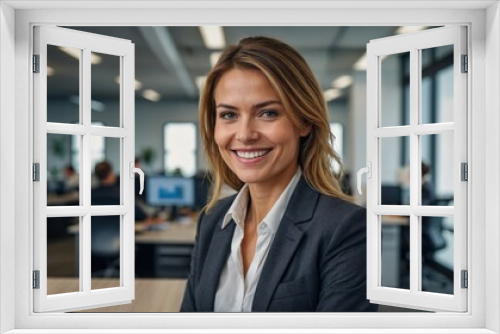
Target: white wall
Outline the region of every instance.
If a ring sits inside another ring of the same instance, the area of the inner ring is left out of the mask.
[[[484,109],[486,122],[482,128],[481,115],[476,116],[473,125],[473,136],[475,140],[483,137],[476,133],[474,127],[481,131],[485,129],[486,142],[484,144],[486,154],[482,155],[480,150],[472,152],[471,167],[469,167],[469,176],[473,172],[472,176],[475,184],[479,184],[471,196],[474,204],[475,198],[480,198],[479,189],[486,189],[485,203],[478,202],[485,206],[485,219],[489,222],[486,226],[486,254],[494,254],[494,265],[487,265],[485,269],[486,305],[486,328],[500,333],[500,320],[498,316],[500,312],[499,302],[500,296],[500,256],[500,249],[498,241],[500,230],[498,222],[500,218],[500,196],[499,191],[500,187],[499,158],[500,136],[499,132],[500,120],[499,114],[500,104],[500,96],[498,92],[500,73],[499,59],[500,55],[500,5],[496,2],[486,10],[486,68],[476,68],[477,77],[486,69],[486,81],[485,100],[486,104]],[[483,159],[485,159],[485,170],[474,171],[475,166],[482,166]],[[486,184],[482,178],[487,175]],[[483,112],[479,107],[476,111]],[[475,229],[479,228],[476,223]],[[475,178],[474,174],[480,176]]]
[[[15,86],[13,80],[15,80],[15,14],[13,9],[4,3],[0,2],[0,104],[0,221],[7,222],[0,225],[0,258],[4,260],[0,261],[0,292],[0,332],[3,333],[14,328],[14,310],[15,297],[14,293],[15,279],[15,269],[14,258],[11,254],[14,248],[15,204],[15,148],[13,143],[15,126],[14,107]]]

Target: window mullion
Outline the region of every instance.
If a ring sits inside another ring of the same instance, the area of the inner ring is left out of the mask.
[[[90,130],[91,135],[95,136],[99,136],[111,138],[123,138],[129,135],[129,130],[124,128],[109,127],[101,126],[93,126]]]
[[[418,49],[412,48],[410,52],[410,127],[412,130],[410,134],[410,207],[413,208],[419,204],[419,197],[420,177],[419,179],[420,168],[419,163],[420,159],[419,136],[414,131],[418,124],[421,106],[420,99],[421,84],[420,71],[420,64],[419,59],[420,53]],[[421,267],[420,266],[421,261],[420,257],[419,218],[410,210],[410,290],[413,294],[418,291],[420,286],[419,279]]]
[[[82,224],[79,236],[80,241],[79,245],[80,251],[80,269],[79,273],[82,291],[89,294],[91,290],[91,217],[90,213],[91,199],[91,135],[90,131],[91,121],[91,61],[90,63],[91,52],[89,48],[85,48],[83,51],[80,80],[81,99],[80,108],[82,123],[87,130],[83,136],[81,154],[81,167],[82,171],[81,176],[82,179],[80,185],[82,202],[83,206],[89,208],[89,211],[85,214],[81,220]]]
[[[89,129],[85,126],[77,124],[55,123],[51,122],[47,122],[46,129],[47,129],[47,133],[55,134],[74,135],[83,135],[87,133]]]

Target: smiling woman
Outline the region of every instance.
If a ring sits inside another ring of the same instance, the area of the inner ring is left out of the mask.
[[[297,311],[356,312],[377,310],[366,298],[366,210],[353,204],[339,186],[341,174],[333,172],[331,161],[335,159],[341,167],[340,159],[332,149],[327,109],[322,92],[312,72],[300,54],[288,45],[272,38],[256,37],[242,39],[237,46],[228,46],[207,77],[200,104],[201,130],[207,156],[214,176],[212,196],[199,221],[195,247],[181,311],[249,312],[254,311],[292,312]],[[219,201],[220,190],[225,183],[238,191],[237,195]]]

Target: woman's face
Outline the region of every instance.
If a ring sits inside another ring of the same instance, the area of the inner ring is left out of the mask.
[[[215,89],[216,120],[214,137],[220,153],[225,162],[241,181],[252,184],[280,184],[289,181],[297,169],[300,137],[308,134],[310,129],[301,131],[293,125],[284,108],[280,99],[265,76],[259,70],[239,69],[233,69],[222,75]]]

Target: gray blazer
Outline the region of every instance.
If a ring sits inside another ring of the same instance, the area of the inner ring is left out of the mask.
[[[252,308],[253,312],[352,312],[377,311],[377,305],[369,303],[366,297],[366,209],[331,196],[325,196],[312,189],[302,177],[292,195],[270,249],[257,286]],[[232,196],[221,200],[208,214],[202,214],[199,219],[196,238],[188,280],[180,312],[213,312],[215,295],[218,287],[220,275],[230,254],[230,247],[236,224],[232,221],[225,228],[221,229],[222,220],[236,196]]]

